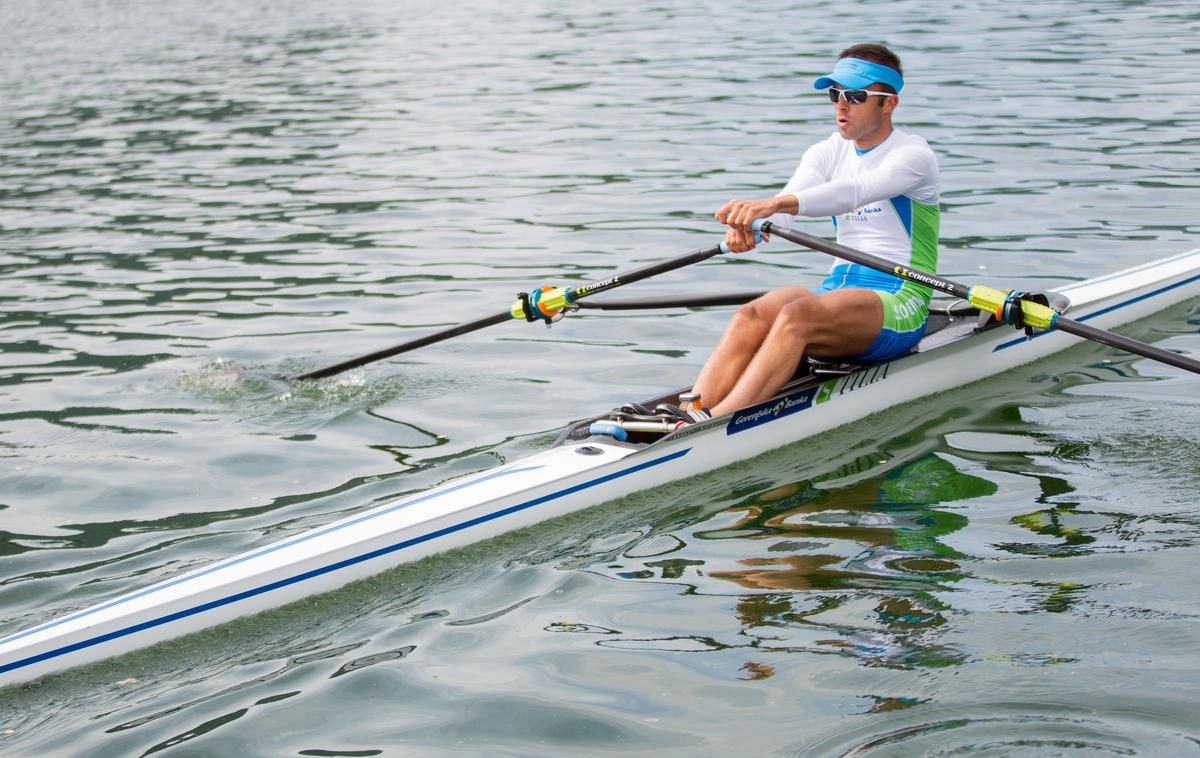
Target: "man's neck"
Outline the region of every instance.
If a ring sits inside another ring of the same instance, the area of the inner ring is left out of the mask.
[[[893,130],[890,124],[866,137],[860,138],[854,142],[856,148],[860,154],[865,153],[883,143],[891,134]]]

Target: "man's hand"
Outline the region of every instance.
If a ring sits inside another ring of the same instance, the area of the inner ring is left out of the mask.
[[[756,247],[755,232],[744,232],[735,228],[729,228],[726,233],[725,242],[730,251],[736,253],[746,252]]]
[[[755,219],[765,218],[780,212],[793,212],[797,210],[795,196],[786,195],[779,197],[753,200],[735,199],[726,203],[715,214],[717,220],[731,227],[726,233],[726,243],[733,252],[742,252],[755,248],[755,234],[750,225]]]
[[[780,197],[753,200],[735,199],[728,202],[719,209],[715,215],[719,222],[744,231],[750,231],[750,223],[757,218],[765,218],[780,212],[795,212],[796,206],[796,201],[794,196],[785,195]]]

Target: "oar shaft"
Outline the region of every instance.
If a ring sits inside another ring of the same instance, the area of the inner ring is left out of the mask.
[[[775,226],[768,221],[756,221],[755,226],[765,234],[773,234],[799,245],[819,251],[959,297],[980,308],[979,301],[987,298],[987,306],[980,309],[993,313],[997,304],[995,297],[1003,294],[985,287],[969,287],[929,273],[910,269],[887,260],[801,231]],[[1162,362],[1172,366],[1200,374],[1200,361],[1061,316],[1053,315],[1048,320],[1048,327]],[[1044,306],[1026,306],[1042,311]],[[1033,324],[1038,327],[1047,324]]]
[[[761,223],[762,233],[776,235],[801,246],[808,247],[881,272],[894,275],[938,290],[965,300],[969,299],[971,288],[926,272],[912,270],[887,260],[826,239],[797,230],[772,225],[768,220]]]
[[[639,310],[710,307],[715,306],[742,305],[765,295],[766,291],[738,292],[703,295],[661,296],[614,300],[602,299],[580,303],[579,307],[583,309],[606,310],[614,311],[623,310]]]
[[[371,363],[520,317],[520,308],[515,305],[510,310],[437,332],[376,352],[292,377],[291,380],[308,380],[324,378]],[[592,282],[573,288],[560,288],[556,291],[561,302],[561,307],[580,299],[608,290],[701,262],[729,250],[723,243],[716,246],[691,252],[660,262],[617,274],[609,278]]]
[[[593,282],[577,287],[544,288],[541,292],[529,293],[538,296],[536,305],[519,301],[512,306],[510,313],[513,318],[523,318],[527,308],[536,308],[539,312],[547,316],[560,311],[586,297],[689,265],[700,262],[719,254],[729,251],[726,245],[722,244],[710,248],[699,250],[665,261],[618,274],[610,278]]]
[[[572,299],[576,300],[618,287],[701,262],[729,250],[723,243],[716,246],[691,252],[671,259],[618,274],[606,279],[593,282],[577,287],[571,288]]]
[[[1136,340],[1082,323],[1071,319],[1060,317],[1055,322],[1056,329],[1128,352],[1136,354],[1185,370],[1200,374],[1200,361]]]
[[[460,325],[447,330],[428,335],[376,352],[292,377],[293,380],[311,380],[324,378],[403,353],[511,320],[508,311]]]

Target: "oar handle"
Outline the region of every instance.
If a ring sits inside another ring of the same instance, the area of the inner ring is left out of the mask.
[[[959,297],[982,311],[999,315],[1010,294],[980,286],[969,287],[929,273],[908,268],[844,245],[793,229],[775,226],[767,219],[757,219],[751,225],[765,234],[773,234],[799,245],[819,251]],[[1200,375],[1200,361],[1066,318],[1046,306],[1025,300],[1019,302],[1026,324],[1036,328],[1055,329],[1162,362]]]

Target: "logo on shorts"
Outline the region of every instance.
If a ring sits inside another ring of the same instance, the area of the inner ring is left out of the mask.
[[[894,313],[898,321],[905,321],[916,315],[920,314],[926,307],[923,301],[915,298],[910,300],[900,301],[897,297],[894,309]]]

